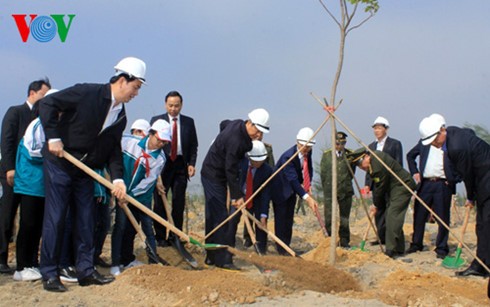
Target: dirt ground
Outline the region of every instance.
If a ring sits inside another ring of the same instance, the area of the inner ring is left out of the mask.
[[[158,248],[158,253],[172,266],[146,265],[126,270],[110,285],[81,287],[76,284],[65,283],[69,291],[60,294],[43,291],[41,282],[15,282],[10,275],[0,275],[0,305],[8,306],[163,306],[238,305],[250,304],[260,306],[408,306],[488,306],[490,301],[486,296],[487,280],[476,277],[454,278],[454,271],[443,267],[432,250],[437,230],[436,224],[427,224],[425,242],[427,246],[423,251],[393,260],[383,255],[379,247],[366,244],[366,251],[336,248],[336,262],[334,266],[329,266],[330,238],[325,238],[314,215],[307,211],[307,215],[299,214],[295,215],[292,249],[307,252],[299,258],[278,256],[271,241],[268,256],[257,256],[251,248],[245,250],[239,237],[235,252],[235,263],[243,269],[239,272],[231,272],[204,265],[205,251],[188,243],[187,248],[199,262],[200,270],[191,269],[172,247]],[[358,246],[368,225],[367,218],[357,209],[351,217],[351,246]],[[202,206],[196,206],[201,210],[191,211],[188,218],[191,237],[199,238],[203,236],[203,225]],[[471,249],[475,248],[474,216],[472,216],[464,239]],[[456,235],[460,236],[462,208],[452,213],[452,223]],[[408,246],[412,230],[410,212],[408,212],[404,228]],[[137,239],[135,243],[139,260],[146,261],[143,244]],[[103,258],[110,259],[110,236],[107,237]],[[10,264],[15,268],[14,244],[10,248]],[[450,239],[451,256],[458,245],[454,239]],[[375,239],[371,230],[367,243]],[[107,269],[98,268],[101,273],[108,273]]]

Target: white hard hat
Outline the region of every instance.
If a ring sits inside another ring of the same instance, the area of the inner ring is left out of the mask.
[[[141,60],[137,58],[133,57],[127,57],[116,63],[118,64],[114,67],[116,71],[116,75],[123,73],[125,73],[132,77],[136,78],[145,83],[146,64]]]
[[[445,126],[445,120],[440,114],[434,114],[425,118],[420,122],[419,126],[419,130],[421,137],[421,141],[423,145],[428,145],[432,143],[436,138],[441,128]]]
[[[45,93],[44,97],[51,94],[55,93],[59,91],[58,89],[50,89]]]
[[[149,122],[144,119],[138,119],[134,121],[131,127],[131,130],[135,129],[136,130],[142,130],[147,135],[150,128],[150,126]]]
[[[248,116],[252,124],[254,124],[257,128],[259,130],[264,133],[269,133],[269,114],[265,109],[259,108],[255,109],[248,114]]]
[[[166,121],[162,119],[158,119],[160,120],[155,121],[151,127],[151,131],[152,130],[156,132],[156,137],[161,140],[171,142],[171,132],[170,124]]]
[[[309,139],[314,135],[314,131],[310,128],[309,127],[305,127],[301,129],[300,129],[298,133],[296,138],[298,142],[302,145],[312,146],[317,142],[313,139]],[[308,140],[310,140],[310,141],[307,143]]]
[[[257,161],[264,161],[267,157],[267,151],[263,142],[257,140],[253,140],[255,141],[252,141],[253,145],[253,147],[251,151],[247,152],[247,156],[248,156],[250,160]]]
[[[389,122],[386,118],[379,116],[378,116],[373,123],[372,127],[376,126],[377,125],[382,125],[386,127],[384,128],[389,128]]]

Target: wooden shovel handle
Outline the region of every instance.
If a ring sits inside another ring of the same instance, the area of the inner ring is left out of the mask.
[[[245,211],[249,212],[246,210],[248,209],[242,208],[242,214],[246,228],[253,244],[255,245],[257,243],[256,238],[255,232],[254,232],[249,219]]]
[[[186,234],[173,225],[168,222],[132,197],[126,194],[125,199],[134,206],[146,214],[159,223],[168,228],[183,240],[190,243],[190,237]],[[65,150],[63,153],[63,157],[79,168],[94,179],[112,191],[114,189],[114,185],[110,181],[98,174],[90,168],[67,152]]]
[[[368,216],[369,222],[368,220],[368,225],[366,229],[363,237],[363,241],[366,241],[372,224],[371,221],[374,216],[374,214],[372,214]]]
[[[168,201],[165,194],[161,194],[163,195],[160,195],[163,205],[165,211],[167,216],[168,221],[173,225],[175,225],[174,221],[173,220],[168,202]],[[158,176],[157,180],[159,184],[161,184],[163,187],[163,183],[161,177],[162,176]],[[166,239],[168,239],[169,233],[169,228],[166,228]]]
[[[131,211],[129,209],[126,203],[122,203],[123,202],[119,203],[119,205],[123,210],[134,228],[136,231],[141,240],[146,243],[146,236],[139,225]]]

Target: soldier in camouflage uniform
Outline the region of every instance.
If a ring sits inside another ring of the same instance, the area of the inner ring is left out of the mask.
[[[337,198],[339,206],[340,218],[339,236],[340,238],[340,247],[349,248],[350,236],[349,220],[352,203],[352,197],[354,193],[352,185],[352,175],[355,171],[355,164],[349,162],[346,158],[347,154],[351,154],[351,150],[345,149],[346,139],[347,135],[343,132],[338,131],[336,137],[337,165]],[[325,225],[329,233],[331,233],[332,199],[332,149],[324,151],[321,161],[321,179],[324,196],[324,206]],[[352,173],[348,168],[352,168]]]
[[[375,187],[373,191],[373,202],[374,206],[372,211],[376,212],[376,207],[379,206],[387,205],[386,216],[386,250],[385,254],[390,257],[394,258],[405,253],[405,242],[404,238],[403,227],[405,216],[412,194],[385,168],[377,158],[373,157],[363,149],[354,151],[350,156],[353,162],[357,160],[357,166],[367,172],[370,176],[374,183]],[[401,180],[413,190],[415,189],[416,185],[413,179],[408,171],[402,168],[400,164],[387,154],[379,151],[373,151]],[[384,195],[389,195],[388,200]]]

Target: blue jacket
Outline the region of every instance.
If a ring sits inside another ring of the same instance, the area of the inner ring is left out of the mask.
[[[14,192],[20,194],[39,197],[45,197],[43,166],[43,159],[41,155],[41,150],[45,141],[44,133],[39,118],[37,118],[30,123],[26,128],[25,133],[18,146],[15,165],[16,165],[16,171],[14,177]]]
[[[268,183],[253,199],[253,211],[261,214],[262,215],[268,216],[269,208],[269,203],[271,199],[271,183]],[[253,192],[257,191],[266,180],[271,176],[273,172],[271,167],[267,163],[263,163],[261,167],[257,169],[255,169],[255,173],[253,177]],[[245,188],[249,164],[249,159],[246,158],[241,161],[240,167],[240,172],[239,178],[240,186]]]
[[[303,175],[302,167],[299,156],[298,154],[276,177],[274,185],[273,201],[277,203],[283,202],[293,195],[295,192],[298,196],[302,197],[307,194],[307,193],[302,186],[304,180]],[[297,150],[297,145],[295,145],[283,153],[276,164],[274,171],[278,169],[288,160],[294,155]],[[312,158],[312,151],[310,151],[307,156],[309,169],[310,182],[312,182],[313,173]]]
[[[153,193],[157,179],[161,172],[165,164],[166,159],[163,150],[159,149],[150,152],[147,147],[148,136],[142,139],[129,135],[124,135],[122,139],[123,163],[124,169],[123,178],[127,188],[128,194],[136,198],[137,200],[146,205],[151,204]]]

